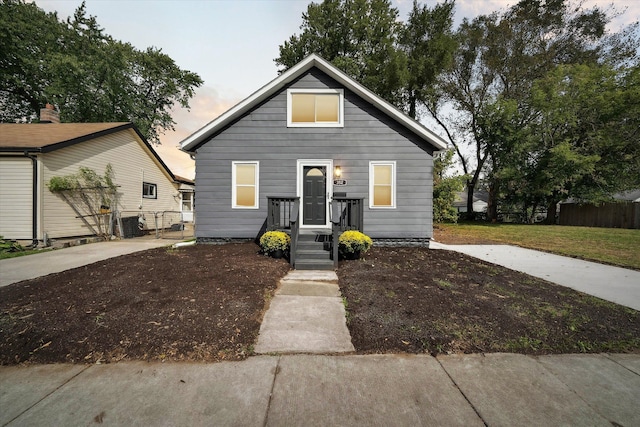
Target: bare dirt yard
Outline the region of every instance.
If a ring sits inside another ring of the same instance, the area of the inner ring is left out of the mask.
[[[86,266],[0,288],[0,364],[12,364],[24,362],[43,363],[64,362],[79,363],[113,362],[125,359],[154,360],[190,360],[213,361],[242,359],[251,353],[253,344],[257,336],[266,302],[290,267],[285,260],[275,260],[258,254],[259,247],[253,244],[231,244],[222,246],[199,245],[178,249],[160,248],[118,257]]]
[[[251,355],[263,314],[280,278],[289,270],[288,262],[261,256],[255,243],[221,245],[199,245],[178,249],[160,248],[111,259],[87,266],[0,288],[0,364],[39,363],[106,363],[124,360],[177,360],[200,361],[239,360]],[[341,262],[338,273],[347,308],[348,325],[358,353],[406,352],[412,353],[489,352],[502,351],[534,354],[576,352],[638,352],[640,348],[640,313],[519,273],[452,252],[412,248],[374,248],[361,260]]]

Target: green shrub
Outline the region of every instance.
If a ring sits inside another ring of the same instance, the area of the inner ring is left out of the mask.
[[[0,236],[0,253],[6,253],[21,252],[25,250],[19,243],[6,239],[3,238],[3,236]]]
[[[370,237],[358,231],[354,230],[350,230],[342,233],[339,237],[339,251],[343,253],[354,253],[358,252],[363,253],[369,250],[373,243]]]
[[[284,232],[280,231],[268,231],[261,236],[260,241],[260,245],[264,253],[270,253],[279,250],[285,251],[289,249],[290,243],[290,239],[289,235]]]

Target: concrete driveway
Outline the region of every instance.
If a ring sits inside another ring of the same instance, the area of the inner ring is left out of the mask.
[[[461,253],[518,271],[564,286],[622,305],[635,309],[640,311],[640,271],[611,266],[509,245],[446,245],[432,241],[430,247],[434,249],[452,250]]]
[[[48,251],[38,254],[0,260],[0,287],[21,281],[35,278],[67,270],[110,258],[153,248],[172,245],[178,242],[177,240],[137,238],[114,241],[93,243]]]

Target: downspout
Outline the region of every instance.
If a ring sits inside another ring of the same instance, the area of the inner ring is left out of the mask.
[[[37,161],[37,156],[31,155],[28,151],[24,151],[24,156],[29,158],[32,162],[32,169],[33,167],[32,176],[32,242],[31,246],[35,248],[38,246],[38,242],[37,229],[38,231],[37,223],[38,213],[37,215],[38,203],[37,204],[38,196],[38,184]]]

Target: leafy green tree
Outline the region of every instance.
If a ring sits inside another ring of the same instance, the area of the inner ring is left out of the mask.
[[[44,105],[43,87],[49,84],[52,78],[49,68],[44,65],[54,57],[59,47],[58,40],[62,37],[64,30],[56,15],[52,13],[46,13],[40,9],[33,3],[27,3],[11,0],[1,0],[0,6],[0,120],[5,121],[11,121],[25,116],[30,117]]]
[[[473,217],[473,193],[480,180],[482,172],[489,154],[480,139],[479,119],[487,104],[491,102],[496,90],[496,71],[482,59],[493,42],[489,40],[496,37],[494,29],[498,18],[496,14],[488,16],[480,16],[472,21],[464,20],[456,32],[455,36],[458,46],[453,56],[453,65],[445,72],[439,76],[438,81],[425,103],[425,107],[446,134],[457,155],[467,180],[466,184],[468,196],[467,207],[467,216]],[[467,145],[473,147],[472,159],[467,156],[463,148]]]
[[[446,150],[438,155],[434,160],[434,177],[433,200],[433,219],[435,223],[450,222],[457,222],[458,216],[457,210],[453,205],[455,199],[455,195],[463,189],[465,180],[465,176],[455,175],[449,176],[448,173],[454,164],[453,158],[454,154],[454,150]]]
[[[434,92],[434,85],[440,73],[451,66],[453,59],[453,54],[457,46],[453,36],[452,27],[454,8],[454,2],[448,0],[441,4],[437,4],[431,9],[424,5],[420,5],[414,0],[412,9],[406,23],[400,31],[399,43],[400,49],[406,54],[408,74],[404,89],[406,110],[408,115],[413,118],[417,118],[417,111]]]
[[[517,134],[540,114],[528,103],[534,83],[562,64],[571,64],[607,62],[621,64],[633,57],[638,44],[634,42],[633,30],[609,36],[605,33],[606,24],[610,21],[612,14],[599,8],[585,9],[567,0],[523,0],[503,12],[479,17],[461,24],[456,34],[460,46],[454,57],[454,65],[440,80],[436,96],[427,105],[430,112],[446,132],[458,154],[465,173],[469,173],[468,192],[468,212],[472,213],[472,193],[484,174],[489,181],[490,195],[490,206],[497,206],[500,182],[504,174],[499,168],[510,166],[515,152],[526,157],[526,147],[519,146]],[[465,144],[473,149],[472,159],[463,155]],[[454,113],[447,115],[444,106],[453,107]],[[491,129],[500,129],[500,135],[490,135]],[[498,210],[493,210],[488,217],[494,220]],[[504,135],[510,128],[516,133],[510,136]],[[505,123],[497,123],[498,118]]]
[[[609,200],[614,193],[637,188],[640,184],[640,148],[637,141],[640,125],[638,113],[640,82],[638,78],[638,66],[631,70],[616,70],[607,65],[580,65],[559,66],[534,84],[529,104],[540,113],[532,123],[529,137],[530,155],[535,161],[528,165],[525,179],[534,184],[534,200],[548,208],[550,222],[555,218],[555,207],[561,200],[571,197],[582,201],[599,202]]]
[[[197,74],[179,68],[171,58],[155,47],[140,51],[129,44],[115,40],[100,27],[95,17],[87,16],[84,2],[75,12],[73,17],[61,22],[55,13],[46,13],[34,4],[19,0],[3,0],[0,4],[0,71],[0,120],[9,122],[24,119],[29,121],[36,120],[39,109],[47,103],[52,103],[60,109],[62,122],[85,122],[130,121],[152,142],[158,142],[159,133],[172,129],[175,123],[171,116],[171,109],[175,104],[188,108],[190,99],[202,82]]]
[[[406,23],[399,21],[397,9],[393,8],[389,0],[326,0],[321,3],[311,3],[302,17],[301,34],[292,36],[280,46],[280,56],[274,60],[284,70],[294,65],[311,53],[319,54],[375,93],[415,118],[419,107],[431,89],[437,75],[450,64],[455,44],[452,33],[453,1],[447,1],[430,9],[415,2]]]
[[[398,11],[392,7],[389,0],[326,0],[319,4],[311,2],[302,17],[301,34],[292,36],[279,47],[280,56],[274,60],[284,70],[293,66],[311,53],[315,53],[334,64],[359,82],[390,102],[399,105],[402,98],[401,91],[406,78],[406,58],[397,48],[397,37],[401,25],[398,21]]]

